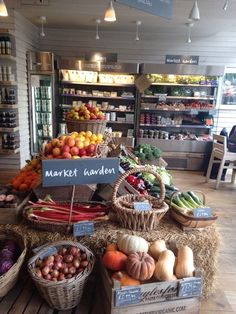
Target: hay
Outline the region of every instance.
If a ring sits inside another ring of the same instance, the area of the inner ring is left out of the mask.
[[[120,227],[118,224],[110,222],[105,222],[96,227],[95,233],[92,235],[79,238],[80,243],[90,248],[93,252],[97,254],[101,253],[107,242],[116,242],[117,236],[120,233],[127,233],[141,236],[150,242],[159,239],[163,239],[167,242],[175,242],[177,246],[184,245],[189,245],[194,251],[195,264],[196,268],[200,268],[203,272],[203,297],[207,298],[214,292],[214,280],[216,275],[217,265],[216,267],[219,242],[219,238],[218,233],[214,226],[205,229],[201,231],[184,232],[180,229],[169,219],[164,218],[161,222],[157,230],[148,232],[138,232],[125,229]],[[33,229],[23,223],[19,225],[5,225],[0,226],[0,230],[6,229],[12,229],[18,232],[27,238],[29,248],[33,248],[44,244],[48,242],[52,242],[66,239],[73,240],[73,236],[55,233],[40,231]]]

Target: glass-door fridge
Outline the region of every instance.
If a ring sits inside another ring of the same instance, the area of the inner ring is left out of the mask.
[[[31,145],[31,155],[37,154],[40,150],[43,143],[55,137],[55,128],[56,124],[55,117],[54,90],[54,75],[53,68],[43,69],[39,67],[39,65],[43,62],[33,62],[32,66],[33,68],[28,71],[29,86],[30,104],[30,125],[31,133],[30,131]],[[51,58],[47,58],[47,62],[49,62]],[[38,67],[35,68],[34,67],[35,63]]]

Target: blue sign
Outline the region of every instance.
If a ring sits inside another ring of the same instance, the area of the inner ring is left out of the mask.
[[[185,297],[200,296],[201,294],[202,286],[202,282],[201,278],[192,279],[192,278],[190,279],[185,279],[181,281],[180,280],[179,287],[178,296],[181,297]]]
[[[94,233],[94,223],[89,221],[85,221],[83,222],[75,223],[73,226],[73,235],[74,237],[81,236],[90,235]]]
[[[119,307],[128,305],[135,304],[139,303],[141,298],[141,289],[140,287],[138,288],[133,288],[117,290],[115,292],[115,307]]]
[[[134,205],[134,209],[138,211],[148,211],[152,210],[152,208],[149,202],[134,202],[133,205]]]
[[[201,218],[205,218],[212,217],[212,212],[211,208],[206,208],[202,207],[204,208],[197,208],[193,209],[193,216],[196,217]]]
[[[87,185],[85,184],[113,183],[117,178],[119,174],[119,158],[82,158],[80,159],[62,159],[42,160],[42,181],[43,187],[56,186],[64,186],[82,184]]]
[[[156,16],[160,16],[165,18],[170,19],[172,18],[173,0],[115,0],[116,2],[132,7],[137,9],[151,14]]]

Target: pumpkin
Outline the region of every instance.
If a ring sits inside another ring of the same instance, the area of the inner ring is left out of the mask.
[[[149,244],[148,243],[144,238],[138,236],[126,234],[119,236],[117,243],[119,250],[126,254],[132,253],[135,252],[143,252],[147,253],[148,251]]]
[[[118,249],[117,244],[115,243],[109,243],[108,245],[107,243],[106,250],[107,251],[117,251]]]
[[[135,252],[130,254],[129,255],[126,264],[127,273],[132,277],[138,280],[147,280],[151,278],[155,269],[155,262],[153,258],[148,254],[144,252]]]
[[[162,281],[169,281],[173,280],[174,272],[175,257],[174,253],[170,250],[164,250],[160,255],[158,261],[155,266],[154,276],[157,280]]]
[[[161,253],[162,252],[166,250],[167,250],[166,245],[164,240],[157,240],[155,241],[150,245],[148,253],[155,259],[158,260],[159,257]]]
[[[115,272],[112,276],[112,278],[118,281],[119,281],[121,286],[136,286],[140,285],[140,281],[139,281],[135,279],[134,279],[127,274],[127,273],[123,271],[118,271],[120,272]]]
[[[194,267],[194,263],[193,252],[191,248],[187,246],[183,246],[178,249],[178,260],[175,269],[175,273],[176,277],[180,279],[183,278],[188,277],[192,277],[195,268]]]
[[[105,267],[111,270],[112,270],[116,271],[125,269],[126,265],[127,256],[123,253],[119,251],[107,251],[103,256],[102,260]]]

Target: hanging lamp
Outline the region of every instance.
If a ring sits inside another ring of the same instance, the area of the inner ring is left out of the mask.
[[[116,20],[116,15],[113,4],[112,0],[108,2],[110,3],[109,4],[105,12],[105,15],[104,20],[107,22],[115,22]]]
[[[197,1],[195,1],[189,15],[189,18],[187,18],[191,21],[196,21],[200,20],[200,13]]]
[[[41,37],[45,37],[46,36],[44,30],[44,25],[46,22],[46,17],[44,16],[40,16],[41,26],[41,30],[40,35]]]
[[[188,37],[186,41],[186,43],[190,44],[192,42],[191,35],[191,29],[192,29],[194,25],[195,24],[190,22],[185,24],[188,28]]]
[[[3,0],[0,0],[0,16],[3,17],[7,17],[8,16],[8,12],[5,4]]]
[[[99,32],[99,28],[98,30],[99,26],[100,22],[101,24],[101,20],[100,19],[96,19],[96,34],[95,39],[98,40],[100,39]]]
[[[225,0],[227,1],[225,2],[223,8],[222,8],[225,12],[227,9],[229,4],[229,0]]]
[[[140,40],[139,35],[139,26],[143,23],[140,21],[136,21],[136,36],[135,40],[138,41]]]

